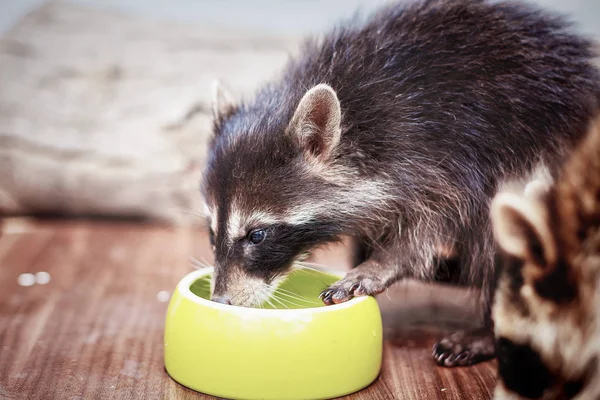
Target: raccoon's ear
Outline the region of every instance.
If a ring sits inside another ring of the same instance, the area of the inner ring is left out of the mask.
[[[229,91],[219,80],[215,80],[212,85],[212,112],[215,126],[219,127],[223,120],[230,116],[235,110],[236,106],[232,96]]]
[[[545,212],[542,205],[531,199],[526,199],[514,194],[500,193],[493,199],[491,206],[491,217],[495,239],[504,252],[519,259],[530,262],[541,267],[552,264],[555,259],[555,246],[551,231],[545,217]]]
[[[292,136],[307,156],[316,158],[321,161],[326,161],[338,144],[340,139],[341,131],[341,114],[340,103],[335,91],[328,84],[320,84],[307,91],[301,100],[288,127],[288,134]]]

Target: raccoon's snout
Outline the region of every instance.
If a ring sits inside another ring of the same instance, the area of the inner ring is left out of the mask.
[[[252,274],[243,268],[237,265],[229,265],[228,268],[220,268],[217,264],[216,269],[216,273],[213,277],[213,288],[210,300],[218,303],[232,305],[242,307],[259,307],[271,294],[274,289],[274,285],[272,285],[263,278]]]
[[[227,295],[215,295],[217,296],[212,296],[211,300],[218,303],[224,304],[231,305],[231,297]]]

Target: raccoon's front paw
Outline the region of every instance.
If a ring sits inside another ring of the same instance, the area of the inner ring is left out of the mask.
[[[322,292],[319,296],[325,304],[330,305],[345,302],[356,296],[371,295],[383,292],[388,286],[384,280],[379,277],[371,275],[365,275],[359,272],[355,273],[356,270],[348,273],[344,278],[330,286],[330,287]]]
[[[438,364],[446,367],[461,366],[467,366],[493,358],[495,353],[493,332],[485,327],[471,331],[460,331],[450,335],[434,345],[432,356]]]

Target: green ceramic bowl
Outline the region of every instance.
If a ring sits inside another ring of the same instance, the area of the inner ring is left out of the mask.
[[[341,275],[305,270],[294,271],[275,293],[275,298],[261,308],[245,308],[208,301],[212,268],[191,272],[180,281],[170,302],[167,314],[164,341],[165,366],[170,376],[179,383],[197,391],[216,396],[237,399],[325,399],[352,393],[367,386],[377,378],[380,370],[382,354],[382,331],[381,316],[376,300],[371,297],[360,297],[341,304],[324,307],[318,297],[320,290],[339,279]]]

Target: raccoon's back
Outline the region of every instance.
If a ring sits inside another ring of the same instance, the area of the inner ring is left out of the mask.
[[[592,108],[600,97],[600,75],[591,61],[594,56],[591,42],[569,32],[569,24],[562,19],[516,3],[493,4],[474,0],[433,0],[407,5],[396,4],[382,10],[363,25],[352,24],[342,25],[323,39],[307,43],[301,56],[289,64],[279,84],[269,86],[262,94],[262,100],[271,104],[289,104],[289,109],[284,107],[282,120],[288,120],[297,102],[307,88],[322,82],[328,83],[336,90],[342,106],[344,130],[341,149],[346,152],[349,160],[359,151],[361,159],[372,160],[378,169],[387,164],[414,165],[413,158],[419,157],[419,169],[443,169],[452,176],[470,168],[480,169],[482,174],[500,176],[529,170],[541,155],[551,161],[559,155],[563,145],[571,145],[585,129]]]

